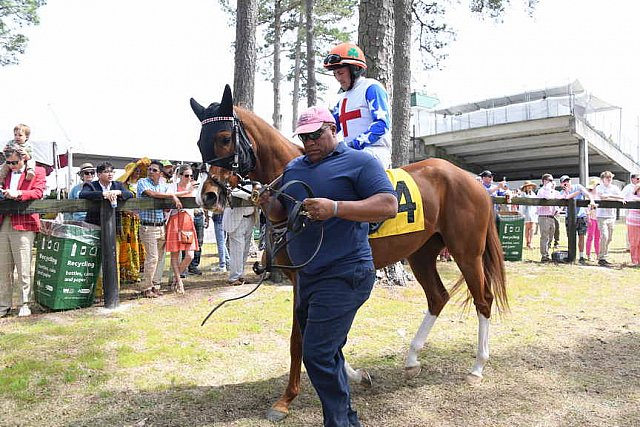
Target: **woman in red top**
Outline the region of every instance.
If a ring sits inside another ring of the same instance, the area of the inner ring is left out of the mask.
[[[193,217],[193,209],[171,209],[166,228],[166,251],[171,253],[171,265],[174,277],[173,285],[177,293],[184,294],[184,285],[180,276],[181,272],[185,270],[193,258],[194,252],[199,249]],[[191,166],[187,164],[183,164],[178,168],[175,182],[170,185],[170,191],[180,197],[186,197],[195,196],[195,188],[193,184],[193,172]],[[185,251],[185,255],[180,263],[179,256],[181,251]]]

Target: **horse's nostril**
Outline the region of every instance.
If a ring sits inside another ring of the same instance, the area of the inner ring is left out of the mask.
[[[211,206],[215,205],[218,199],[218,197],[216,193],[214,192],[206,192],[204,196],[205,203],[209,206]]]

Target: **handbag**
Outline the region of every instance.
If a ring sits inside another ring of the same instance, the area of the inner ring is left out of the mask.
[[[187,213],[182,211],[177,214],[181,216],[179,223],[178,236],[178,241],[182,244],[190,244],[194,243],[194,234],[193,230],[184,230],[184,219]]]

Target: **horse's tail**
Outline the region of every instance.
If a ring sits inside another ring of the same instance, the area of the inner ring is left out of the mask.
[[[506,278],[502,247],[499,238],[497,228],[492,216],[486,235],[486,239],[485,250],[482,257],[485,285],[493,295],[498,314],[509,312],[509,306],[506,285]]]

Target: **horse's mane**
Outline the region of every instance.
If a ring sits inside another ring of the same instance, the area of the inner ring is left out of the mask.
[[[235,106],[234,110],[236,114],[240,119],[251,142],[255,152],[257,160],[256,170],[254,172],[257,179],[263,182],[269,182],[279,176],[288,162],[294,158],[304,154],[303,148],[289,140],[278,130],[254,113],[241,107]],[[269,156],[268,162],[263,159],[263,156]],[[265,170],[265,164],[270,166],[269,170]]]

